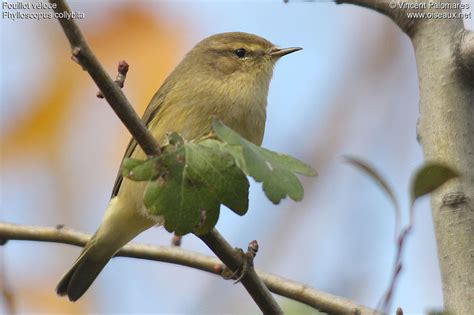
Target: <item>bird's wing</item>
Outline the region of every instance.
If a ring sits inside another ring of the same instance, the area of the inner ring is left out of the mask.
[[[169,86],[168,84],[163,84],[163,85],[154,96],[150,102],[149,106],[146,109],[144,114],[142,118],[143,121],[148,127],[150,123],[156,116],[158,112],[161,108],[165,98],[166,91]],[[123,180],[123,176],[121,174],[121,166],[125,158],[129,158],[137,147],[137,143],[133,136],[128,145],[124,155],[121,161],[120,167],[116,178],[112,192],[111,198],[115,197],[118,193],[121,186]]]

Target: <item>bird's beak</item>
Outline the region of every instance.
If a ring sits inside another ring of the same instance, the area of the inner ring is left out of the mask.
[[[269,55],[275,58],[279,58],[288,54],[298,51],[302,50],[302,48],[298,47],[281,48],[275,47],[271,49]]]

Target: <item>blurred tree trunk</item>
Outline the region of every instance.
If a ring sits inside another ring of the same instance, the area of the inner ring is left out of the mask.
[[[432,194],[432,207],[438,250],[438,256],[441,268],[445,308],[459,314],[470,314],[474,309],[474,144],[474,104],[473,81],[458,63],[458,46],[464,35],[462,20],[443,20],[436,23],[425,23],[428,27],[420,27],[413,41],[415,49],[420,80],[420,115],[418,129],[418,138],[427,160],[440,160],[460,171],[463,177],[444,186]]]

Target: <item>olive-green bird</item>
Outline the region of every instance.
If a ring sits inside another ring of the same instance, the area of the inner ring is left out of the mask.
[[[263,139],[266,116],[267,97],[274,66],[278,58],[301,49],[302,48],[279,48],[263,38],[251,34],[239,32],[229,32],[208,37],[197,44],[184,58],[164,82],[152,99],[144,114],[143,119],[149,129],[157,140],[162,142],[167,132],[179,132],[186,140],[195,139],[210,133],[212,117],[220,119],[228,126],[253,143],[260,145]],[[72,267],[61,279],[56,289],[58,294],[62,296],[67,295],[71,301],[75,301],[83,295],[104,267],[119,249],[140,233],[153,226],[162,224],[162,218],[150,215],[143,204],[143,195],[146,183],[133,181],[122,177],[119,172],[113,190],[111,199],[99,228],[90,240]],[[145,154],[132,138],[123,158],[146,159]]]

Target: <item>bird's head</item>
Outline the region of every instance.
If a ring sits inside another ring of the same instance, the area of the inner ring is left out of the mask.
[[[189,51],[168,80],[174,84],[173,93],[180,97],[187,95],[200,98],[202,103],[220,103],[224,106],[236,104],[266,106],[266,101],[275,63],[283,56],[302,49],[298,47],[279,48],[266,39],[252,34],[240,32],[228,32],[214,35],[206,38],[197,44]]]
[[[236,87],[244,89],[251,86],[261,86],[267,89],[273,73],[273,68],[276,62],[283,56],[303,49],[298,47],[284,48],[279,48],[266,39],[252,34],[240,32],[229,32],[214,35],[206,38],[197,44],[186,56],[182,63],[183,68],[201,78],[205,77],[212,78],[226,84],[231,84]]]
[[[240,32],[231,32],[213,35],[201,41],[190,51],[189,56],[195,60],[199,59],[198,64],[217,75],[222,77],[243,75],[251,77],[266,76],[270,79],[272,74],[273,67],[277,60],[283,56],[302,49],[297,47],[285,48],[279,48],[264,38],[251,34]]]

